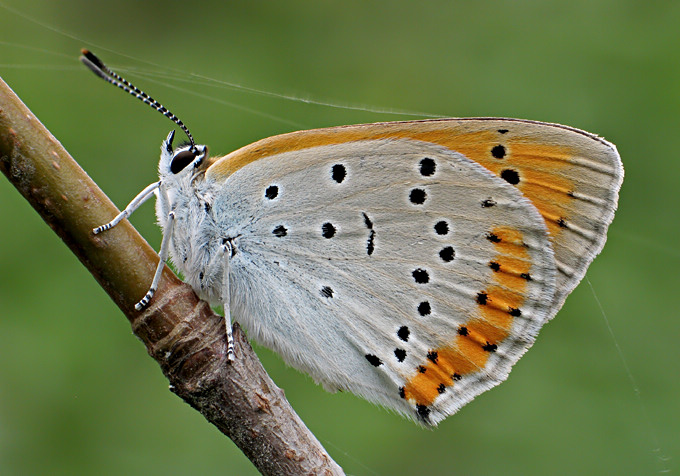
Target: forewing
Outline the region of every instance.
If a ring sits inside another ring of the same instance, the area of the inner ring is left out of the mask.
[[[392,139],[410,139],[436,144],[463,155],[480,164],[507,183],[514,185],[536,207],[543,218],[550,233],[558,269],[557,290],[553,298],[554,305],[558,307],[581,280],[591,262],[604,246],[607,229],[613,218],[623,177],[623,170],[618,153],[614,145],[597,136],[584,131],[556,124],[513,119],[485,118],[465,118],[369,124],[296,132],[262,140],[236,151],[213,165],[208,173],[216,178],[225,177],[247,164],[275,154],[325,145],[346,143],[361,140]]]

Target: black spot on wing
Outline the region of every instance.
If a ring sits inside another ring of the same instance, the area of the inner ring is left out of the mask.
[[[437,222],[434,226],[434,228],[435,232],[439,235],[445,235],[449,233],[449,226],[447,222],[442,220],[442,221]]]
[[[278,186],[274,185],[270,185],[265,191],[265,197],[270,200],[272,200],[278,196],[278,192],[279,192]]]
[[[320,291],[321,296],[327,298],[332,298],[334,293],[333,289],[328,286],[323,286]]]
[[[435,174],[436,168],[436,164],[434,160],[430,158],[423,158],[419,163],[421,175],[426,176],[431,176]]]
[[[333,237],[336,233],[336,229],[334,225],[328,222],[327,222],[322,225],[322,236],[325,238],[329,239]]]
[[[494,352],[497,350],[497,346],[496,344],[492,344],[487,342],[482,348],[485,351],[490,352]]]
[[[427,271],[421,268],[418,268],[412,272],[412,276],[416,283],[421,284],[425,284],[429,282],[429,275]]]
[[[402,341],[406,342],[409,340],[410,332],[409,328],[406,326],[401,326],[397,332],[397,335]]]
[[[338,183],[342,183],[345,179],[347,174],[345,166],[341,164],[334,164],[331,169],[331,177],[334,181]]]
[[[417,308],[418,312],[421,316],[425,316],[430,314],[431,312],[431,306],[429,302],[428,301],[424,301],[420,303],[419,304]]]
[[[501,159],[505,157],[506,153],[506,148],[502,145],[496,145],[491,149],[491,153],[493,157],[497,159]]]
[[[494,233],[488,233],[486,236],[487,240],[488,240],[493,243],[497,243],[501,242],[501,239]]]
[[[510,169],[506,169],[502,171],[501,172],[500,176],[509,183],[513,185],[517,185],[520,181],[520,178],[518,172],[514,170]]]
[[[373,223],[366,213],[364,212],[362,212],[362,213],[364,220],[365,225],[368,229],[372,229],[373,227]]]
[[[426,420],[428,419],[431,412],[430,408],[428,406],[420,404],[416,404],[416,410],[418,415],[421,419]]]
[[[454,259],[455,255],[455,252],[453,248],[454,247],[448,246],[439,251],[439,255],[441,259],[445,262],[450,262]]]
[[[415,188],[410,191],[409,195],[409,199],[413,204],[418,205],[422,205],[425,201],[427,197],[427,194],[425,190],[421,188]]]
[[[373,223],[366,213],[362,212],[363,217],[365,226],[369,229],[369,236],[367,242],[367,253],[370,257],[372,255],[375,249],[375,237],[376,233],[373,229]]]

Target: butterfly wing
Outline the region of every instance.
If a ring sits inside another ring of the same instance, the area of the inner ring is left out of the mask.
[[[262,140],[241,149],[217,161],[208,171],[208,175],[220,180],[247,164],[281,152],[299,150],[330,144],[341,144],[359,140],[394,139],[411,139],[439,145],[459,153],[480,164],[497,176],[516,187],[536,207],[546,223],[555,254],[558,273],[554,305],[559,307],[584,276],[587,268],[605,244],[607,229],[613,218],[623,177],[623,170],[618,153],[614,145],[590,133],[561,125],[514,119],[484,118],[466,118],[368,124],[295,132]]]
[[[347,390],[429,424],[435,424],[484,391],[505,379],[511,367],[533,342],[540,326],[558,310],[554,303],[556,265],[546,226],[536,208],[514,187],[458,153],[440,145],[410,139],[392,138],[354,141],[284,151],[261,157],[225,176],[221,191],[213,206],[219,223],[229,223],[228,235],[237,237],[236,253],[231,262],[232,312],[256,340],[278,351],[286,361],[331,388]]]

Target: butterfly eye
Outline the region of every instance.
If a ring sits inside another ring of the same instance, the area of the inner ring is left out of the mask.
[[[197,155],[193,152],[189,150],[185,150],[178,153],[173,157],[170,168],[172,173],[176,174],[183,170],[186,166],[193,162]]]

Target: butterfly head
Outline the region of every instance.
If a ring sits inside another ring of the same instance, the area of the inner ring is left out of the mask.
[[[161,156],[159,164],[159,175],[162,177],[178,177],[187,175],[192,176],[196,170],[200,168],[207,156],[207,147],[204,145],[196,145],[192,143],[183,144],[177,147],[173,147],[173,141],[175,133],[174,130],[169,133],[167,137],[163,142],[161,148]]]

